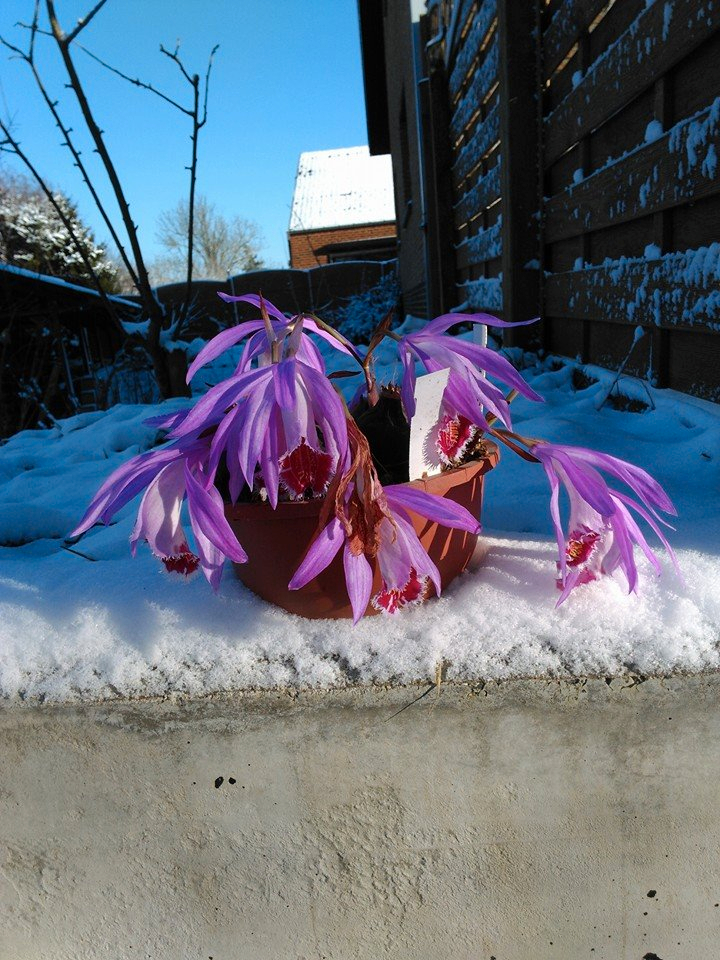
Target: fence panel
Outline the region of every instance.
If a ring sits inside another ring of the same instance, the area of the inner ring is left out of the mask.
[[[601,169],[578,184],[569,187],[545,203],[545,242],[552,242],[642,217],[717,193],[717,158],[720,153],[720,96],[711,106],[674,126],[669,132],[637,148],[621,160]]]
[[[658,383],[720,399],[720,166],[720,3],[705,0],[469,0],[429,0],[445,27],[442,49],[448,109],[449,168],[443,174],[452,185],[453,269],[458,302],[516,319],[542,312],[544,347],[591,362],[613,364],[623,360],[640,326],[647,333],[627,369],[636,374],[650,373]],[[693,375],[684,368],[692,359]]]
[[[542,312],[545,319],[544,345],[548,349],[612,367],[627,355],[640,327],[647,334],[626,368],[630,373],[653,376],[657,383],[720,399],[720,245],[716,244],[720,201],[718,158],[720,145],[720,9],[715,5],[686,0],[645,4],[637,0],[600,4],[580,0],[562,5],[541,33],[541,82],[546,91],[542,121],[542,198],[537,202],[542,222]],[[693,357],[692,372],[677,361]]]
[[[666,3],[656,2],[647,7],[621,36],[614,41],[577,83],[565,99],[545,121],[544,157],[546,163],[556,160],[579,139],[607,120],[712,35],[720,26],[720,6],[708,3],[698,5],[697,0],[674,0]]]
[[[500,111],[497,94],[500,55],[497,30],[498,0],[477,0],[470,8],[459,2],[453,3],[449,18],[450,24],[456,21],[457,27],[448,31],[445,56],[448,67],[449,135],[451,150],[452,213],[455,232],[454,278],[457,295],[473,307],[489,309],[490,305],[477,299],[491,289],[493,306],[497,307],[500,284],[502,241],[501,195],[497,147],[500,133]],[[491,280],[489,287],[480,281]]]

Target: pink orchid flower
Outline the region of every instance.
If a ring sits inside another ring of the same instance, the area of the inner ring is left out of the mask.
[[[231,500],[236,501],[244,483],[253,489],[258,469],[271,506],[276,507],[281,483],[297,497],[309,490],[315,497],[323,493],[332,474],[345,459],[347,451],[346,416],[342,401],[330,382],[316,366],[302,361],[299,354],[303,341],[304,318],[299,317],[277,342],[275,360],[254,369],[245,369],[212,388],[197,402],[185,418],[173,426],[169,436],[180,438],[203,428],[214,427],[208,466],[208,476],[211,483],[224,455],[229,473]],[[289,477],[297,481],[299,459],[306,451],[308,447],[316,465],[315,480],[304,490],[288,481]]]
[[[532,446],[532,453],[542,463],[551,486],[551,513],[559,549],[558,572],[558,585],[561,591],[559,606],[575,587],[621,570],[628,584],[628,592],[636,592],[638,575],[634,554],[634,545],[638,545],[659,575],[661,568],[658,559],[648,544],[631,511],[643,519],[656,534],[667,550],[676,570],[680,574],[675,556],[658,523],[666,524],[657,511],[676,514],[674,506],[660,485],[644,470],[612,456],[588,449],[539,442]],[[571,502],[567,534],[560,519],[559,495],[561,484],[565,489]],[[639,498],[640,503],[626,494],[611,488],[600,474],[600,470],[623,482]]]
[[[480,406],[485,407],[507,426],[511,426],[509,406],[501,390],[484,376],[484,371],[531,400],[544,402],[542,396],[532,389],[507,359],[491,349],[448,335],[448,328],[460,322],[480,323],[498,327],[510,327],[535,322],[535,319],[517,324],[510,324],[488,314],[481,313],[472,315],[448,314],[438,317],[417,331],[403,336],[398,344],[403,370],[401,396],[406,416],[409,420],[415,413],[414,393],[416,380],[415,361],[419,360],[428,372],[450,368],[448,383],[443,395],[443,407],[451,416],[462,415],[471,423],[486,429],[487,425]]]
[[[226,520],[221,496],[208,480],[206,469],[210,448],[209,438],[190,437],[161,449],[140,454],[113,472],[95,496],[80,523],[70,535],[79,536],[99,521],[107,524],[117,512],[145,488],[131,540],[131,548],[134,555],[139,540],[146,540],[153,554],[161,559],[168,570],[189,575],[199,566],[214,590],[218,589],[225,557],[242,564],[248,558]],[[186,498],[197,554],[191,550],[181,519],[181,506]]]

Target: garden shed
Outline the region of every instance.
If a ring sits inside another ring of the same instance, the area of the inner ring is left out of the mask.
[[[67,416],[95,402],[95,377],[99,368],[110,364],[124,337],[116,316],[137,319],[139,306],[129,299],[112,296],[113,314],[108,311],[97,291],[53,277],[44,276],[9,264],[0,265],[0,437],[39,423],[47,426],[53,416]]]

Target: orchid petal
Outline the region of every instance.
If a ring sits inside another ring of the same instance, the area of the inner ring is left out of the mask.
[[[141,501],[135,525],[130,538],[131,552],[135,555],[137,544],[141,538],[147,541],[152,552],[159,557],[169,557],[177,554],[186,539],[180,520],[182,502],[185,495],[184,464],[180,461],[174,461],[159,471],[148,487]]]
[[[567,564],[565,538],[561,522],[559,507],[559,492],[560,482],[557,474],[553,467],[551,462],[544,462],[543,465],[550,484],[551,489],[550,510],[558,546],[561,578],[564,585],[567,581]]]
[[[330,565],[345,541],[344,529],[338,519],[334,517],[329,524],[319,532],[302,561],[295,572],[288,585],[289,590],[300,589]]]
[[[280,408],[287,410],[292,410],[295,404],[296,382],[295,359],[290,359],[284,360],[277,364],[274,371],[274,377],[275,397]]]
[[[186,381],[189,384],[199,368],[216,359],[219,355],[242,339],[250,333],[263,328],[263,323],[260,319],[242,323],[222,331],[210,340],[200,351],[190,365],[187,372]]]
[[[403,377],[401,387],[401,399],[406,418],[410,421],[415,413],[416,407],[414,395],[416,383],[415,361],[409,349],[405,349],[400,352],[400,357],[403,369]]]
[[[246,401],[246,408],[244,426],[239,438],[238,447],[238,457],[240,466],[248,486],[252,489],[254,481],[254,471],[264,441],[272,407],[272,397],[274,393],[274,385],[271,378],[265,385],[251,394]]]
[[[470,323],[501,328],[511,328],[529,325],[537,322],[541,318],[535,317],[525,321],[513,322],[508,322],[487,313],[480,312],[473,314],[467,314],[455,313],[445,314],[432,320],[424,328],[409,336],[418,337],[425,335],[433,336],[444,333],[451,327],[460,323]]]
[[[454,351],[472,363],[476,369],[483,370],[492,376],[517,390],[520,394],[532,400],[540,402],[545,402],[543,397],[530,387],[513,365],[502,355],[488,348],[461,340],[457,340],[453,345]]]
[[[409,518],[402,508],[396,508],[393,512],[393,523],[387,518],[383,519],[380,526],[381,540],[377,555],[377,559],[383,580],[387,588],[401,590],[409,581],[413,568],[420,577],[431,577],[439,596],[441,592],[441,582],[439,572],[427,552],[422,546]]]
[[[231,405],[240,401],[250,387],[258,381],[269,378],[272,373],[266,368],[251,370],[236,376],[231,377],[211,388],[194,406],[183,422],[174,428],[170,435],[172,437],[184,436],[193,430],[200,429],[205,429],[218,423],[226,413]]]
[[[651,475],[641,468],[608,454],[581,447],[560,447],[561,450],[571,451],[574,457],[608,473],[625,483],[652,510],[654,506],[673,515],[678,515],[674,505],[661,486]]]
[[[279,447],[279,439],[283,435],[282,426],[282,418],[277,410],[271,410],[265,441],[260,453],[260,467],[270,503],[274,510],[277,506],[279,491],[279,462],[281,454]]]
[[[353,356],[352,351],[345,344],[330,333],[321,328],[312,318],[304,317],[304,325],[307,330],[312,332],[327,342],[337,350],[348,355]]]
[[[414,512],[446,527],[464,530],[476,535],[480,532],[481,526],[477,519],[463,506],[449,499],[430,494],[422,490],[405,485],[384,486],[384,492],[391,509],[398,505]]]
[[[237,296],[233,296],[219,290],[217,295],[227,303],[238,302],[246,302],[260,309],[263,304],[269,316],[274,317],[283,324],[285,325],[289,322],[287,316],[264,297],[256,294],[248,294]],[[264,323],[261,319],[260,324]]]
[[[353,624],[357,624],[364,614],[369,603],[372,590],[373,574],[371,566],[363,553],[353,554],[346,541],[344,548],[343,559],[347,589],[353,613]]]
[[[626,504],[639,514],[648,524],[661,541],[668,553],[679,578],[684,584],[684,579],[676,556],[672,547],[652,515],[646,510],[638,504],[633,501],[623,493],[616,491],[613,495],[614,500],[619,500]],[[643,541],[637,540],[643,550]]]
[[[194,476],[186,463],[185,468],[185,483],[192,528],[195,535],[201,534],[228,558],[238,563],[247,562],[247,555],[238,541],[225,516],[222,498],[218,490],[212,486],[205,488]]]
[[[94,497],[79,524],[68,536],[75,537],[87,531],[101,518],[105,524],[120,509],[137,495],[157,474],[162,467],[183,456],[183,450],[173,445],[159,450],[155,450],[138,455],[114,471],[104,482]]]
[[[166,414],[153,417],[143,420],[144,425],[161,429],[169,430],[183,422],[192,408],[188,407],[170,414]]]

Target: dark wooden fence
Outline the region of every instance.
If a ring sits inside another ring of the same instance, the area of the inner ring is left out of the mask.
[[[628,370],[650,375],[660,384],[720,399],[720,35],[720,3],[701,0],[443,0],[430,5],[428,35],[443,35],[429,72],[443,76],[449,108],[456,298],[516,320],[541,311],[543,345],[549,350],[607,366],[617,366],[635,343]]]
[[[233,322],[236,310],[218,297],[218,290],[234,295],[260,293],[282,310],[287,311],[323,313],[340,305],[352,296],[364,292],[375,285],[387,275],[396,273],[396,261],[347,261],[319,266],[308,270],[290,269],[263,269],[238,275],[225,281],[195,281],[193,285],[193,314],[197,335],[208,337],[214,332],[205,321],[212,319],[224,325]],[[158,288],[157,293],[162,302],[169,305],[182,303],[185,295],[185,284],[177,283]],[[240,304],[237,312],[243,316],[243,308]]]

